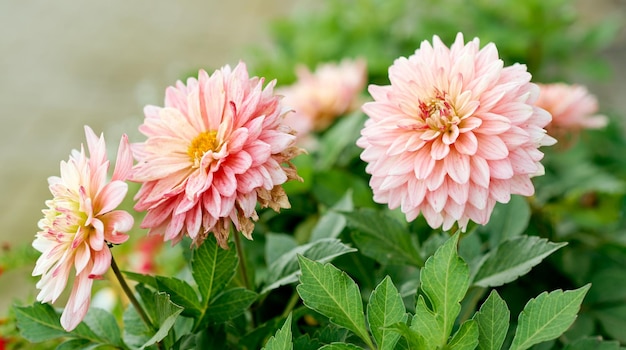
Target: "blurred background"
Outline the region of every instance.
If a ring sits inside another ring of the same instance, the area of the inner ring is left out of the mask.
[[[59,174],[59,161],[67,159],[70,150],[78,147],[84,139],[83,126],[88,124],[98,133],[103,131],[112,151],[116,149],[120,135],[125,132],[135,141],[140,139],[135,129],[143,120],[142,107],[147,104],[161,104],[165,87],[202,67],[210,72],[223,65],[255,59],[255,51],[249,49],[270,41],[269,22],[308,10],[321,5],[313,0],[236,0],[226,1],[194,0],[167,1],[159,0],[118,0],[79,2],[64,0],[51,2],[39,0],[1,0],[0,6],[0,199],[0,255],[32,241],[45,200],[50,197],[46,177]],[[576,82],[587,84],[600,101],[601,111],[604,105],[626,116],[626,35],[622,27],[611,44],[597,52],[610,72],[592,79],[582,73]],[[601,22],[606,18],[622,23],[626,21],[626,0],[571,0],[581,16],[577,20],[586,25]],[[0,278],[0,316],[5,315],[14,298],[23,298],[36,294],[33,280],[29,278],[32,266],[6,271]],[[272,79],[285,73],[269,70],[261,65],[258,72],[251,68],[251,73]],[[282,69],[292,73],[293,67],[289,66]],[[387,66],[392,62],[388,60],[379,64]],[[284,26],[286,31],[297,27]],[[417,42],[431,37],[416,38]]]
[[[3,253],[33,240],[45,201],[50,198],[46,177],[59,174],[59,162],[68,158],[71,149],[79,148],[84,139],[83,125],[90,125],[96,133],[104,132],[111,153],[115,151],[122,132],[132,134],[143,120],[143,105],[148,104],[162,104],[165,87],[197,69],[203,68],[210,72],[226,64],[234,65],[241,59],[245,59],[246,48],[253,43],[268,41],[267,22],[298,10],[304,1],[280,0],[242,0],[220,1],[187,0],[175,1],[136,0],[78,1],[41,1],[1,0],[0,6],[0,193],[0,243]],[[13,298],[35,294],[34,285],[29,277],[31,268],[8,270],[0,279],[0,315],[5,315]]]

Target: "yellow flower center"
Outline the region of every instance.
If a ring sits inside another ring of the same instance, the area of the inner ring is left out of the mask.
[[[205,131],[200,134],[195,138],[192,141],[188,149],[187,153],[189,156],[195,167],[199,167],[201,162],[202,158],[206,152],[211,151],[215,151],[218,149],[219,143],[217,139],[217,131]]]
[[[420,101],[419,108],[420,108],[421,116],[428,127],[429,128],[434,131],[438,131],[443,133],[449,131],[454,126],[458,125],[461,121],[454,108],[446,98],[445,93],[437,92],[434,98],[426,102]]]

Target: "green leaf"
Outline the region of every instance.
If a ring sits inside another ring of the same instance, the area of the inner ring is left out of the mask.
[[[88,340],[84,339],[80,339],[74,338],[75,339],[70,339],[62,343],[54,349],[57,350],[69,350],[84,349],[91,345],[93,345],[93,343]]]
[[[429,349],[434,348],[431,346],[427,347],[426,343],[423,337],[415,330],[409,327],[406,323],[402,322],[398,322],[387,327],[388,330],[395,332],[401,335],[405,340],[409,349]],[[400,341],[397,343],[401,343]]]
[[[360,252],[384,264],[407,264],[415,266],[422,266],[423,262],[421,257],[411,236],[404,226],[397,221],[373,209],[367,208],[355,211],[342,213],[348,218],[348,226],[357,231],[352,233],[352,237]]]
[[[202,300],[200,307],[201,314],[200,318],[204,317],[203,313],[216,295],[223,291],[226,286],[232,279],[235,276],[238,262],[233,242],[229,242],[229,249],[224,249],[219,246],[214,236],[210,235],[201,245],[194,250],[191,262],[192,274],[195,281],[198,287]]]
[[[590,282],[592,286],[586,298],[586,302],[591,304],[602,303],[618,302],[622,300],[626,300],[626,271],[621,267],[612,267],[594,271],[594,272],[590,277]]]
[[[101,343],[105,342],[92,331],[85,323],[80,323],[72,332],[66,332],[62,327],[60,323],[60,316],[50,304],[36,302],[31,306],[14,306],[17,324],[20,331],[21,336],[31,342],[40,342],[61,337],[74,337],[88,340],[94,343]]]
[[[301,284],[297,286],[298,293],[306,306],[326,316],[336,325],[349,329],[373,348],[373,345],[366,328],[360,291],[356,284],[346,273],[341,271],[330,264],[324,264],[310,260],[305,257],[299,256],[299,262],[302,273],[300,277]]]
[[[510,350],[520,350],[527,349],[538,343],[556,338],[566,331],[574,321],[579,310],[583,299],[590,286],[589,284],[575,290],[567,291],[557,290],[549,293],[545,292],[528,302],[519,316],[517,328]]]
[[[168,334],[170,330],[174,325],[176,320],[183,310],[183,308],[171,302],[169,295],[164,292],[157,292],[154,294],[155,312],[155,327],[157,327],[157,332],[143,345],[146,347],[156,343],[164,339]]]
[[[206,311],[204,319],[200,323],[202,326],[206,322],[213,323],[213,324],[225,322],[242,314],[257,298],[257,294],[253,291],[243,288],[233,288],[225,291],[215,298]]]
[[[360,347],[353,344],[348,343],[344,343],[334,342],[335,343],[328,344],[323,346],[318,349],[321,350],[362,350],[364,349]]]
[[[494,289],[485,302],[481,306],[479,311],[473,317],[477,324],[479,329],[479,339],[478,350],[499,350],[504,342],[508,330],[510,319],[510,312],[505,301],[499,295]]]
[[[501,203],[497,203],[495,207],[488,223],[479,229],[481,232],[487,232],[490,242],[490,246],[494,247],[504,241],[520,235],[526,230],[531,216],[530,206],[524,197],[512,194],[510,202],[505,204]]]
[[[110,344],[120,348],[125,348],[124,342],[122,341],[120,329],[114,316],[110,313],[104,310],[97,308],[90,308],[84,319],[84,323],[103,340],[105,340],[107,344]]]
[[[386,276],[371,294],[367,308],[367,317],[371,332],[378,346],[378,349],[394,349],[395,345],[400,337],[400,334],[387,329],[390,325],[400,322],[407,322],[406,310],[400,294],[389,276]]]
[[[622,303],[615,306],[609,307],[599,308],[592,313],[597,319],[606,333],[613,338],[626,344],[626,334],[623,329],[626,329],[626,305]]]
[[[575,341],[566,345],[564,350],[620,350],[620,343],[617,341],[608,341],[604,340],[600,337],[586,337]]]
[[[198,298],[198,296],[194,289],[185,281],[173,277],[155,276],[158,288],[158,290],[168,293],[174,303],[184,308],[183,315],[188,316],[196,316],[200,314],[201,307]]]
[[[156,279],[154,276],[141,274],[127,271],[122,271],[125,276],[129,279],[152,287],[156,289],[157,288],[158,288],[157,284]]]
[[[139,316],[132,304],[131,303],[123,313],[123,324],[124,322],[123,336],[124,342],[133,348],[139,348],[149,340],[154,333],[154,330],[148,327]]]
[[[210,235],[201,245],[194,250],[191,263],[192,267],[192,274],[202,296],[204,305],[208,305],[212,297],[220,293],[229,282],[235,276],[238,262],[233,242],[229,242],[229,249],[224,249],[219,246],[214,236]]]
[[[508,283],[529,272],[531,268],[538,264],[545,258],[560,248],[566,245],[566,242],[558,243],[549,242],[548,240],[535,236],[522,236],[512,240],[508,240],[501,243],[498,247],[487,254],[473,279],[473,285],[484,287],[493,287]]]
[[[293,349],[292,335],[291,326],[292,320],[292,316],[290,313],[289,315],[281,328],[277,331],[275,335],[270,338],[262,349],[267,350],[289,350]]]
[[[299,272],[298,255],[301,255],[313,260],[321,262],[327,262],[338,256],[355,251],[357,250],[344,244],[339,240],[334,238],[327,238],[299,246],[284,254],[269,267],[268,270],[267,282],[271,282],[262,290],[262,294],[286,284],[297,282],[297,273]]]
[[[419,294],[416,307],[416,313],[411,324],[411,328],[417,331],[424,339],[428,345],[434,348],[445,346],[452,331],[454,322],[460,311],[461,307],[460,302],[463,298],[469,286],[469,270],[467,264],[458,256],[457,249],[459,234],[457,233],[446,241],[427,261],[420,274],[421,288],[423,295]],[[427,298],[432,308],[427,307],[424,294]]]
[[[336,211],[353,211],[352,190],[348,189],[344,195],[331,209],[321,216],[318,222],[312,231],[310,242],[325,238],[337,238],[346,226],[346,218]]]
[[[476,348],[479,343],[479,330],[477,325],[474,320],[470,319],[463,323],[455,334],[450,341],[448,346],[452,350],[472,350]]]
[[[266,234],[265,254],[266,260],[266,265],[269,266],[276,261],[279,257],[293,249],[297,247],[298,244],[292,235],[285,234],[271,233]]]

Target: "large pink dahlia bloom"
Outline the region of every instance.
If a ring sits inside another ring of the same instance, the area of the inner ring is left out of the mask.
[[[198,79],[189,78],[186,85],[180,82],[166,90],[165,107],[146,106],[145,120],[139,129],[148,139],[132,149],[138,162],[133,171],[132,180],[143,183],[136,197],[137,201],[135,209],[148,212],[141,225],[152,233],[164,235],[164,239],[179,242],[186,233],[199,245],[211,231],[221,246],[226,248],[231,223],[250,240],[254,225],[252,221],[258,219],[255,209],[256,204],[276,210],[289,207],[289,202],[281,186],[286,181],[299,178],[290,160],[299,153],[292,130],[282,123],[283,115],[279,97],[273,94],[274,80],[263,89],[264,80],[256,77],[250,79],[244,62],[232,69],[227,65],[210,76],[204,71],[200,71]]]
[[[550,114],[534,105],[539,93],[524,65],[504,67],[493,44],[480,48],[478,38],[466,44],[460,32],[451,48],[446,47],[436,35],[432,44],[425,40],[413,56],[397,59],[389,69],[390,86],[370,85],[369,91],[375,100],[362,106],[369,118],[356,145],[364,149],[360,157],[366,162],[375,201],[388,204],[391,209],[400,207],[409,221],[415,219],[421,212],[431,227],[449,230],[456,221],[461,229],[465,229],[469,220],[482,224],[487,223],[496,202],[508,203],[511,194],[530,196],[535,192],[530,177],[544,172],[540,161],[543,156],[538,147],[556,142],[542,128],[550,122]]]
[[[50,190],[54,198],[45,202],[49,209],[43,210],[44,218],[39,221],[39,230],[32,246],[42,253],[37,262],[33,272],[34,276],[42,275],[36,286],[41,290],[37,297],[38,302],[54,302],[64,290],[73,266],[76,274],[70,296],[61,318],[61,324],[65,330],[71,331],[82,321],[90,305],[92,283],[107,271],[111,263],[111,254],[108,244],[121,244],[129,238],[125,233],[133,227],[133,217],[127,212],[120,210],[114,210],[123,200],[127,192],[127,185],[124,181],[131,170],[133,159],[127,139],[124,135],[119,146],[115,168],[110,183],[107,179],[109,165],[104,138],[96,136],[90,127],[85,127],[88,149],[91,157],[86,156],[84,148],[72,152],[68,161],[61,161],[61,176],[48,178]]]
[[[540,94],[538,99],[536,105],[546,110],[552,114],[552,121],[546,128],[550,134],[560,139],[565,137],[569,134],[574,134],[583,129],[598,129],[606,126],[608,122],[607,116],[595,114],[598,112],[598,102],[595,96],[589,93],[586,87],[579,85],[571,85],[563,83],[554,83],[552,84],[537,84],[540,88]]]

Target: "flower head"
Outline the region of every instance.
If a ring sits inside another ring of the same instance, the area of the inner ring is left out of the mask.
[[[284,104],[294,109],[294,113],[288,114],[285,118],[285,123],[296,129],[298,137],[306,136],[310,131],[320,131],[326,129],[337,117],[355,110],[358,106],[358,96],[365,86],[367,75],[366,64],[364,60],[351,60],[345,59],[339,64],[328,63],[318,66],[314,73],[304,66],[299,66],[296,71],[297,81],[292,85],[277,89],[277,93],[284,95]]]
[[[546,128],[550,134],[562,139],[569,134],[574,134],[583,129],[598,129],[606,126],[608,122],[606,116],[594,114],[598,112],[598,103],[596,97],[589,93],[585,87],[580,85],[570,85],[563,83],[555,83],[553,84],[538,84],[540,88],[540,93],[536,105],[546,110],[552,114],[552,121]]]
[[[199,245],[211,231],[221,246],[226,248],[231,224],[251,240],[253,221],[258,219],[255,207],[258,202],[277,211],[290,205],[281,185],[291,179],[299,179],[290,160],[301,151],[294,146],[295,138],[288,126],[282,124],[283,113],[279,97],[273,94],[274,80],[263,89],[264,79],[249,78],[245,64],[239,63],[233,70],[228,65],[210,75],[200,70],[198,79],[189,78],[186,85],[181,82],[167,89],[164,107],[149,106],[145,108],[145,120],[139,130],[148,137],[145,142],[135,145],[133,152],[138,162],[133,171],[132,180],[142,183],[135,208],[140,211],[148,210],[141,226],[164,236],[164,240],[180,241],[186,233]]]
[[[75,328],[85,316],[90,304],[92,283],[107,271],[111,262],[111,255],[108,244],[121,244],[129,238],[125,233],[133,227],[133,217],[123,210],[114,210],[123,200],[127,192],[127,184],[124,182],[130,171],[133,161],[128,142],[124,134],[119,146],[115,168],[110,182],[106,181],[109,166],[104,138],[96,136],[90,127],[85,127],[89,157],[82,146],[80,151],[73,151],[68,161],[61,161],[61,177],[52,176],[48,180],[53,199],[46,201],[47,209],[43,210],[44,218],[39,221],[39,230],[33,243],[33,247],[42,253],[37,262],[32,276],[42,275],[36,286],[41,290],[37,297],[38,302],[54,302],[64,290],[73,266],[75,271],[75,278],[70,296],[61,318],[62,327],[68,331]]]
[[[401,207],[408,220],[414,220],[421,212],[431,227],[449,230],[456,221],[463,230],[470,220],[480,224],[486,224],[496,202],[508,203],[511,194],[531,195],[535,192],[530,177],[544,172],[540,161],[544,157],[537,147],[554,143],[554,139],[547,135],[543,127],[550,122],[550,114],[534,105],[539,92],[537,86],[529,82],[531,77],[522,64],[504,67],[493,44],[489,44],[480,50],[478,38],[466,44],[460,32],[451,48],[446,47],[436,35],[432,44],[425,40],[413,56],[397,59],[389,69],[390,86],[370,85],[369,91],[375,100],[362,106],[369,118],[356,145],[364,149],[360,157],[366,162],[375,201],[388,204],[391,209]]]

